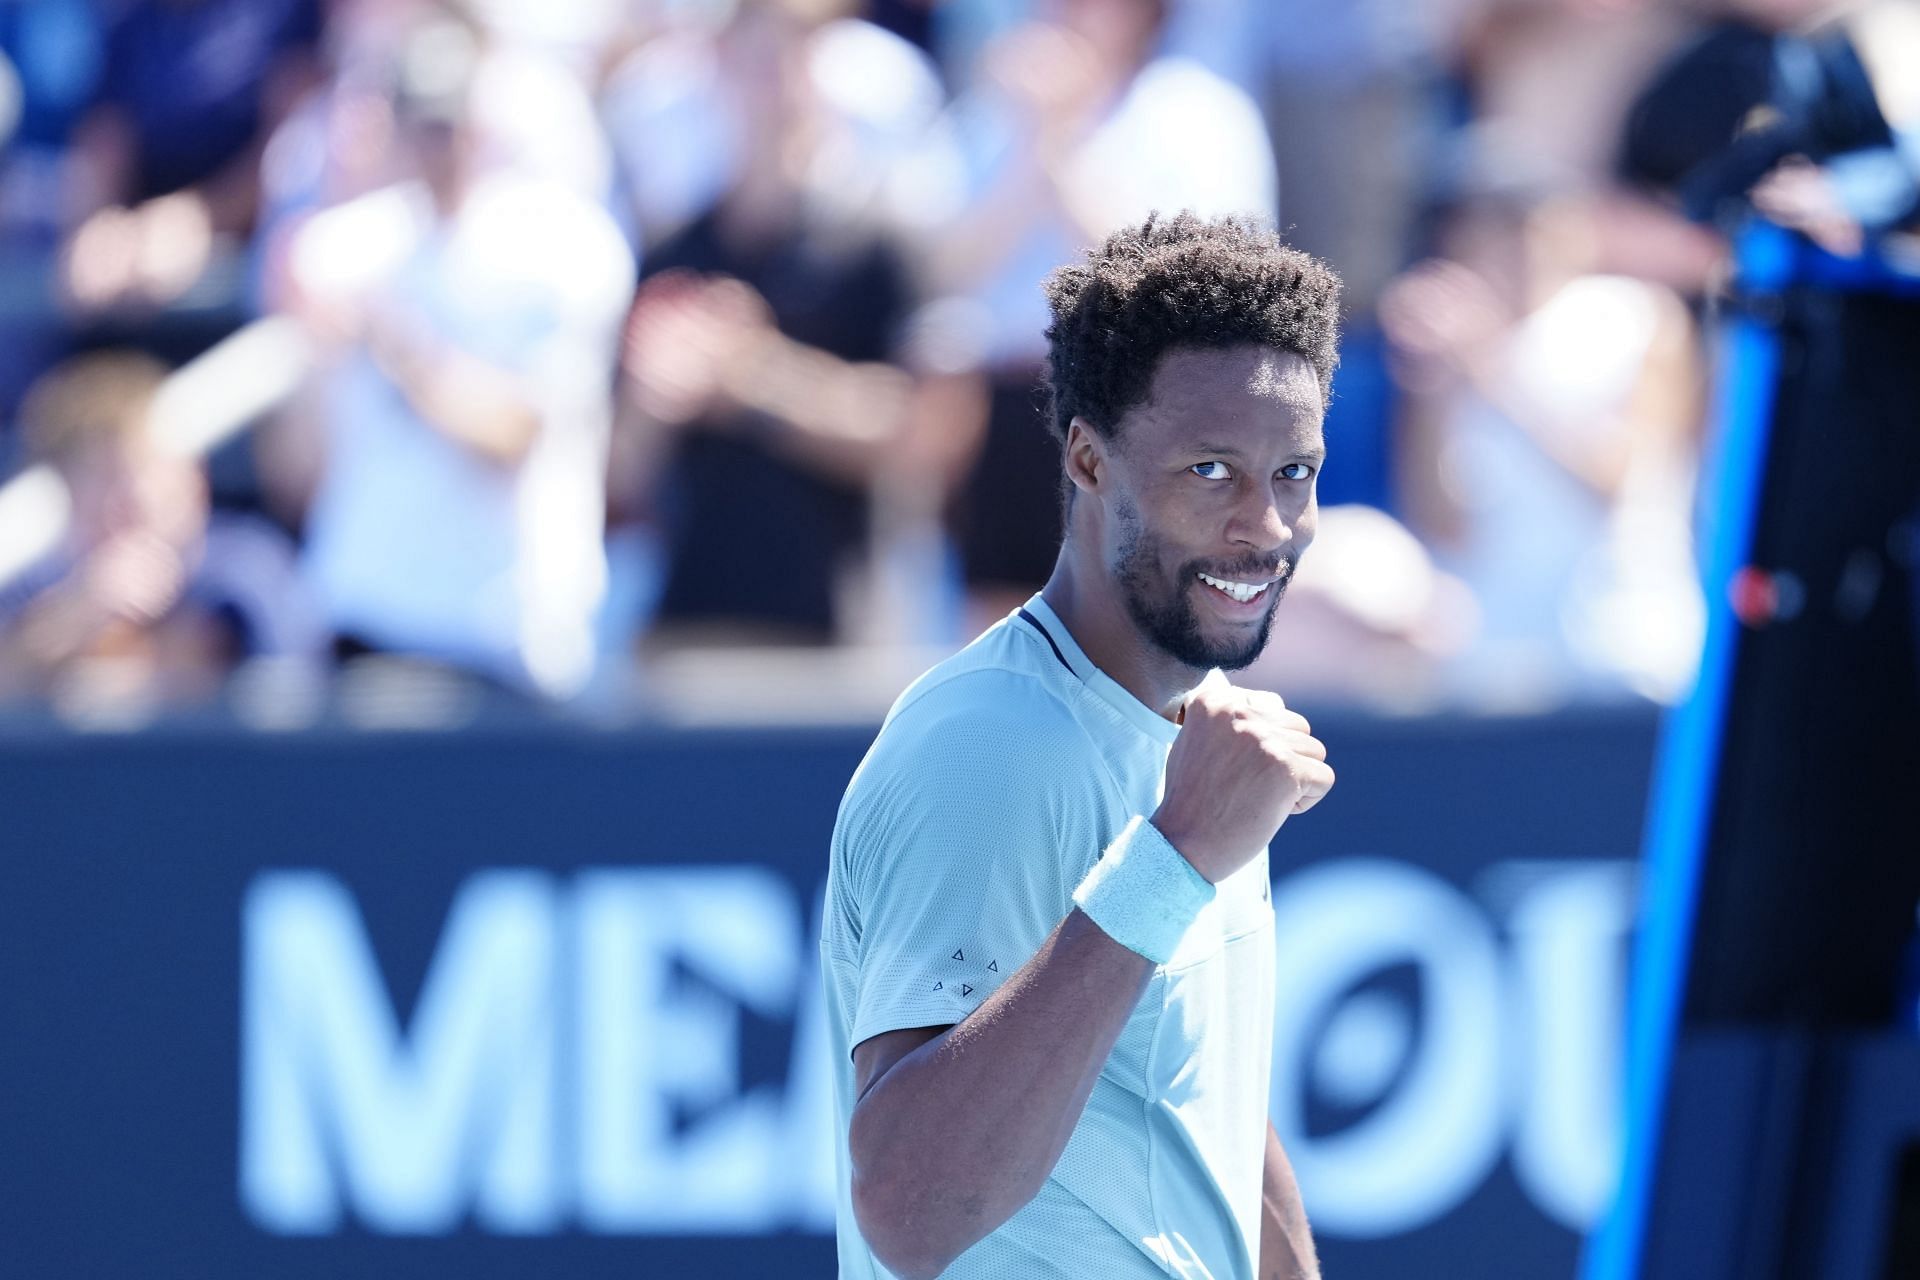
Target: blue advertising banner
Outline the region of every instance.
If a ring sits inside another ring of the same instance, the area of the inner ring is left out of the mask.
[[[827,1277],[833,1275],[831,1115],[814,943],[832,817],[871,730],[595,731],[527,725],[436,735],[161,730],[121,737],[16,736],[0,743],[0,906],[6,1033],[0,1052],[0,1272],[10,1276],[374,1277]],[[1328,1274],[1347,1280],[1427,1274],[1572,1276],[1579,1237],[1607,1196],[1617,1153],[1621,990],[1654,714],[1641,710],[1496,720],[1315,718],[1342,779],[1329,801],[1283,830],[1273,860],[1280,960],[1273,1114],[1304,1186]]]

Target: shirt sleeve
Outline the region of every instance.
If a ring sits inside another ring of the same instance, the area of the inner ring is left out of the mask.
[[[849,790],[835,834],[836,893],[828,909],[838,912],[843,954],[835,959],[852,971],[852,1045],[893,1029],[957,1024],[1036,952],[1071,908],[1071,891],[1099,854],[1101,766],[1084,733],[1056,699],[1029,691],[1026,704],[912,708],[888,730]],[[977,673],[964,681],[1017,679],[1004,673]]]

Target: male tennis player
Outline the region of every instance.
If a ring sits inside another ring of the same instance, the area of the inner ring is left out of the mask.
[[[1267,1118],[1275,975],[1267,848],[1283,821],[1313,806],[1334,783],[1322,745],[1276,695],[1235,689],[1220,672],[1246,667],[1263,649],[1277,602],[1314,531],[1322,420],[1335,359],[1338,280],[1323,266],[1249,223],[1182,216],[1122,231],[1050,280],[1052,426],[1062,438],[1070,507],[1057,565],[1041,593],[903,693],[847,791],[834,834],[822,949],[837,1073],[841,1278],[1298,1280],[1319,1274],[1293,1174]]]

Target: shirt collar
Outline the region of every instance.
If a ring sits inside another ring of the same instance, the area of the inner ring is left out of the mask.
[[[1066,626],[1037,592],[1026,603],[1021,611],[1027,624],[1039,630],[1042,640],[1051,642],[1059,657],[1090,691],[1113,707],[1126,721],[1157,741],[1169,744],[1177,737],[1179,726],[1154,711],[1093,663],[1079,646]]]

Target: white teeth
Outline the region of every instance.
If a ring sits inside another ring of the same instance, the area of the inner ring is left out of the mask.
[[[1198,575],[1203,581],[1239,602],[1249,602],[1262,594],[1269,584],[1265,583],[1255,584],[1240,583],[1213,577],[1204,573]]]

